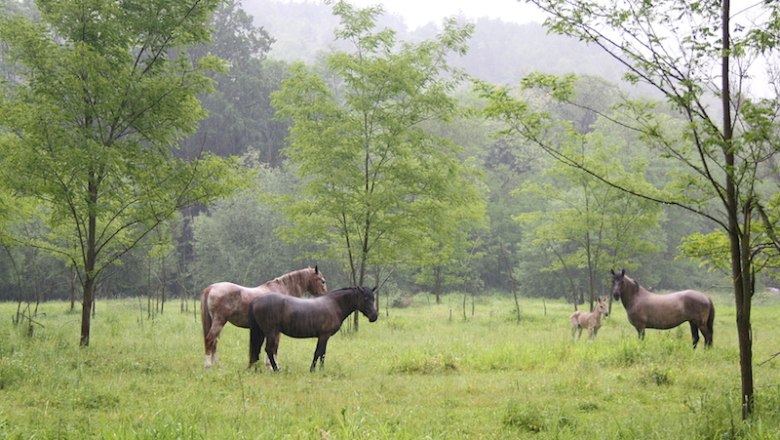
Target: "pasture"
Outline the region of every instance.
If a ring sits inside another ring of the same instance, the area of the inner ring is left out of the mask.
[[[758,365],[780,350],[780,299],[760,296],[754,298],[753,315],[756,415],[748,425],[740,422],[738,353],[733,299],[715,295],[716,317],[713,349],[691,349],[688,324],[669,331],[648,330],[644,341],[638,340],[621,304],[615,302],[595,341],[572,341],[569,318],[571,306],[561,301],[522,299],[520,323],[516,322],[511,298],[487,295],[468,302],[464,319],[462,294],[445,296],[443,305],[431,304],[426,297],[417,296],[410,307],[386,309],[383,298],[378,322],[370,323],[362,316],[358,333],[343,330],[330,340],[325,370],[309,372],[316,339],[297,340],[283,336],[279,347],[280,373],[275,374],[258,365],[257,370],[247,370],[249,331],[228,324],[220,337],[219,366],[204,370],[201,322],[191,300],[187,312],[180,311],[178,301],[169,301],[165,313],[149,318],[145,302],[137,299],[98,301],[89,348],[78,348],[80,313],[68,313],[68,303],[54,302],[41,304],[33,337],[10,322],[17,304],[0,304],[0,438],[51,438],[394,439],[505,438],[608,439],[779,438],[780,432],[780,357]]]

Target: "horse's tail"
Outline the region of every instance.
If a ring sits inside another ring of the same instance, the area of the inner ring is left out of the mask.
[[[205,347],[208,352],[209,345],[208,347],[208,334],[211,328],[212,324],[212,319],[208,309],[208,303],[210,288],[211,286],[204,288],[201,294],[201,317],[203,330],[204,342]]]
[[[249,367],[259,360],[260,351],[265,337],[256,318],[254,311],[253,303],[250,303],[248,314],[248,320],[250,332],[249,349]]]
[[[577,327],[579,324],[578,320],[579,316],[582,312],[580,311],[576,311],[570,315],[570,321],[573,327]]]
[[[711,346],[713,341],[714,329],[714,324],[715,310],[714,305],[711,298],[709,298],[709,312],[708,319],[706,325],[709,335],[709,341],[705,340],[705,346]]]

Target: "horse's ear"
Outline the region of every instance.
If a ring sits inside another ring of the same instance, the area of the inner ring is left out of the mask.
[[[315,269],[314,267],[315,273],[316,274],[320,273],[319,272],[318,270],[318,266],[316,263],[315,265]]]
[[[614,276],[616,275],[613,269],[610,269],[610,273]]]
[[[621,276],[624,276],[625,275],[625,271],[624,267],[621,271]]]

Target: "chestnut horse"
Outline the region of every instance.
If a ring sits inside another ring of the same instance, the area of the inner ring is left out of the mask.
[[[579,340],[583,329],[584,328],[588,329],[589,335],[589,339],[595,339],[601,326],[601,316],[609,316],[608,304],[606,300],[599,297],[593,311],[591,312],[576,311],[569,317],[572,325],[572,338],[574,338],[576,332],[576,339]]]
[[[247,318],[250,303],[258,296],[272,292],[276,292],[297,297],[307,292],[316,297],[327,293],[326,280],[316,265],[314,268],[305,268],[288,273],[253,288],[241,286],[230,282],[220,282],[212,284],[203,290],[201,296],[201,310],[205,349],[205,367],[209,368],[212,364],[218,364],[217,351],[217,340],[225,324],[229,322],[236,326],[247,329],[249,325]]]
[[[257,362],[264,341],[267,358],[274,371],[278,372],[279,368],[276,361],[276,355],[280,339],[280,333],[296,338],[318,338],[310,371],[314,371],[318,358],[320,362],[320,368],[324,368],[324,361],[328,339],[339,330],[345,318],[358,309],[372,322],[377,320],[378,314],[374,302],[374,289],[363,287],[352,287],[335,290],[316,298],[297,298],[273,293],[260,296],[252,301],[248,316],[250,332],[249,368]]]
[[[645,328],[664,329],[671,329],[687,321],[690,325],[694,349],[697,345],[700,331],[705,341],[705,347],[711,347],[713,339],[713,324],[715,311],[711,298],[701,292],[693,290],[687,290],[661,295],[654,294],[640,286],[638,282],[625,275],[625,269],[618,274],[611,270],[613,279],[612,290],[614,299],[620,299],[627,312],[629,321],[636,329],[640,338],[644,339]]]

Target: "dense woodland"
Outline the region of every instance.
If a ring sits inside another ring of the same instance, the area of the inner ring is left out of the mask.
[[[653,289],[692,287],[720,290],[728,285],[726,271],[686,255],[680,247],[691,234],[712,232],[715,225],[676,207],[631,201],[628,196],[573,171],[517,137],[496,135],[501,128],[475,111],[481,104],[466,78],[452,92],[459,106],[450,121],[423,121],[424,128],[462,147],[457,156],[475,167],[481,204],[472,224],[461,225],[467,237],[445,262],[425,263],[396,257],[388,268],[379,260],[369,269],[365,284],[382,284],[391,293],[426,291],[439,295],[457,291],[476,295],[495,290],[528,296],[567,297],[582,303],[592,294],[605,294],[608,269],[626,267]],[[343,258],[330,256],[313,240],[285,238],[278,230],[289,222],[279,204],[283,196],[295,198],[297,176],[284,155],[290,119],[277,116],[271,97],[291,74],[291,65],[301,59],[315,70],[323,70],[327,51],[347,49],[346,42],[333,38],[338,19],[327,5],[284,3],[262,0],[243,6],[237,1],[221,6],[214,17],[211,41],[185,49],[193,59],[212,53],[229,62],[230,70],[211,74],[216,90],[198,96],[207,114],[195,133],[182,140],[175,154],[188,159],[210,151],[218,156],[239,158],[242,182],[231,196],[208,204],[185,207],[110,266],[98,283],[97,297],[138,296],[195,298],[203,286],[222,279],[253,286],[300,267],[318,264],[333,287],[351,283]],[[575,85],[581,109],[564,108],[541,95],[535,97],[547,110],[574,120],[579,131],[599,138],[599,149],[588,154],[660,189],[668,184],[673,170],[653,161],[655,153],[630,132],[622,132],[602,122],[603,116],[622,93],[641,94],[641,89],[620,89],[618,65],[594,48],[571,38],[550,35],[538,24],[520,25],[478,18],[463,55],[447,54],[451,65],[478,79],[514,85],[531,72],[578,75]],[[0,299],[31,302],[57,298],[80,300],[81,288],[71,264],[30,241],[54,233],[38,214],[5,226],[12,239],[4,240],[0,263]],[[379,16],[378,26],[392,26],[399,41],[423,41],[441,31],[441,23],[409,31],[397,17]],[[13,83],[17,67],[13,57],[3,54],[3,78]],[[767,266],[759,278],[762,285],[775,285],[779,271]],[[35,18],[32,4],[10,1],[5,5]]]

